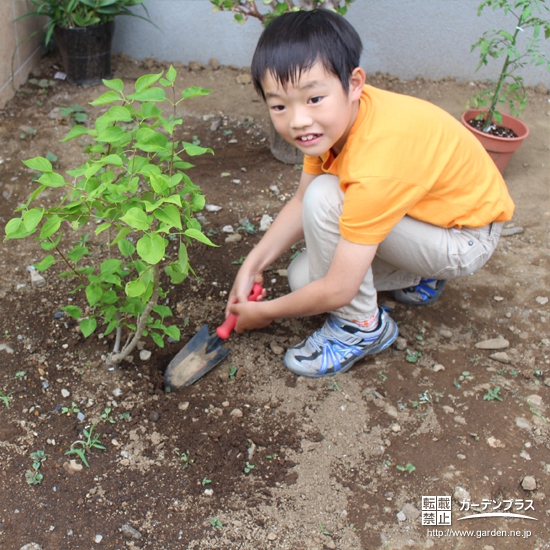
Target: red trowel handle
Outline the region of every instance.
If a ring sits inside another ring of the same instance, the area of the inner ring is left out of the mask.
[[[233,330],[236,324],[238,315],[234,314],[230,314],[223,323],[223,324],[216,329],[216,333],[218,337],[224,340],[228,338]],[[256,301],[263,291],[263,287],[259,284],[255,283],[250,294],[248,297],[248,301]]]

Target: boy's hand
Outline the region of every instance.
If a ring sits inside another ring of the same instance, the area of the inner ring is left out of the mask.
[[[246,330],[250,330],[263,328],[269,325],[274,320],[264,314],[265,309],[262,303],[245,301],[233,304],[230,307],[230,312],[238,315],[237,322],[234,330],[238,333],[242,333]],[[265,288],[264,290],[264,297],[265,295]]]
[[[228,299],[225,312],[226,318],[231,312],[231,306],[238,303],[246,303],[254,284],[258,284],[263,286],[263,278],[261,274],[257,274],[253,276],[247,276],[239,272],[232,289],[231,290]],[[267,293],[264,287],[260,296],[255,301],[260,301],[264,299]]]

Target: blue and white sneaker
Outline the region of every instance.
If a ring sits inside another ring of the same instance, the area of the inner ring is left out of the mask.
[[[284,364],[289,370],[298,375],[313,378],[329,376],[345,372],[357,361],[365,356],[377,353],[387,348],[394,342],[398,335],[398,325],[387,313],[384,309],[379,308],[379,322],[377,328],[371,331],[364,331],[356,324],[337,317],[331,313],[322,328],[316,331],[309,337],[293,348],[288,349],[284,357]]]
[[[433,279],[422,279],[418,285],[403,289],[392,291],[393,298],[397,301],[406,304],[420,306],[429,305],[435,302],[440,296],[446,284],[446,280],[440,280],[431,278]]]

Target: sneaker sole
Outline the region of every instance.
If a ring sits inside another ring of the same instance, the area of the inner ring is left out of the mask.
[[[380,338],[384,341],[370,347],[365,353],[353,359],[344,367],[336,371],[318,374],[307,372],[303,372],[294,368],[287,363],[286,355],[284,358],[283,362],[286,368],[294,374],[307,378],[321,378],[330,377],[347,372],[356,362],[366,357],[380,352],[388,348],[396,339],[398,337],[399,331],[397,323],[390,317],[389,318],[387,330]]]

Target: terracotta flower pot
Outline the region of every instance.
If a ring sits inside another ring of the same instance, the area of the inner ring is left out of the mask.
[[[515,138],[508,138],[498,137],[478,130],[466,122],[476,117],[480,112],[480,110],[468,110],[462,114],[461,118],[462,122],[477,138],[483,145],[501,173],[503,172],[511,156],[520,146],[523,140],[527,138],[529,134],[529,129],[523,122],[516,118],[509,115],[502,115],[503,119],[502,125],[513,130],[519,136]]]

